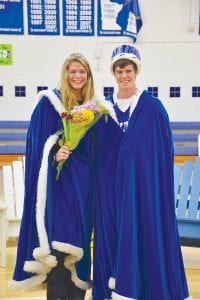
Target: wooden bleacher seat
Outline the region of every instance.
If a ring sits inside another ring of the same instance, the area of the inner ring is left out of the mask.
[[[185,161],[183,165],[179,165],[175,164],[174,169],[175,196],[176,215],[177,217],[179,234],[182,246],[189,246],[200,247],[200,185],[200,157],[197,157],[194,162],[190,161]]]
[[[25,157],[21,160],[13,161],[10,165],[6,165],[2,166],[3,176],[3,180],[4,200],[0,204],[1,222],[0,231],[0,237],[2,242],[0,252],[1,250],[1,255],[0,266],[4,267],[6,263],[5,253],[6,251],[6,241],[10,238],[16,238],[19,236],[19,232],[22,214],[23,209],[24,193],[24,167]]]
[[[20,222],[21,220],[23,207],[24,195],[24,165],[23,161],[17,160],[19,161],[13,161],[11,165],[3,166],[3,178],[4,200],[7,207],[7,220],[8,224],[7,229],[7,239],[11,237],[18,237],[19,233]]]
[[[0,201],[0,267],[5,267],[6,265],[6,229],[5,231],[6,225],[6,210],[7,208],[4,202],[2,201]]]

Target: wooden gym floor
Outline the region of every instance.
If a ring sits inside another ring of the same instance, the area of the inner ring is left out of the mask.
[[[12,276],[15,261],[16,249],[16,242],[8,242],[7,253],[7,268],[0,268],[0,300],[45,300],[46,290],[45,284],[41,287],[36,288],[28,291],[14,291],[8,289],[8,283]],[[200,300],[200,248],[196,248],[182,247],[182,251],[184,260],[189,289],[193,300]],[[87,300],[91,294],[91,289],[87,293],[85,300]]]

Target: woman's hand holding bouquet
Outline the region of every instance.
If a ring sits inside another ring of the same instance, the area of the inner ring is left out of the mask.
[[[108,112],[99,102],[93,101],[88,101],[81,105],[76,106],[70,111],[63,112],[61,116],[62,120],[63,127],[63,131],[59,132],[63,136],[58,140],[59,145],[62,149],[60,154],[62,153],[68,158],[71,152],[70,151],[76,148],[81,140],[89,129],[97,122],[102,115],[108,114]],[[63,159],[58,162],[57,169],[57,179],[59,179],[60,173],[62,169],[64,163],[66,159]],[[62,146],[67,146],[65,147]]]

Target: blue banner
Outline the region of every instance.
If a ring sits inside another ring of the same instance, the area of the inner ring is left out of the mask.
[[[138,33],[142,26],[142,22],[138,0],[98,0],[98,36],[128,36],[134,39],[132,41],[136,41]]]
[[[4,0],[0,1],[0,34],[24,34],[23,14],[23,0]]]
[[[90,36],[94,35],[94,0],[63,0],[63,35],[76,36]]]
[[[59,0],[27,0],[28,20],[28,34],[33,35],[59,35],[60,33],[59,16]]]

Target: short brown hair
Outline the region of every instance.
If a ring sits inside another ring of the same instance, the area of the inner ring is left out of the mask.
[[[114,74],[117,67],[122,68],[126,67],[128,65],[132,65],[136,73],[137,73],[137,67],[135,63],[129,60],[124,58],[124,59],[117,60],[114,64],[113,66],[113,70]]]

